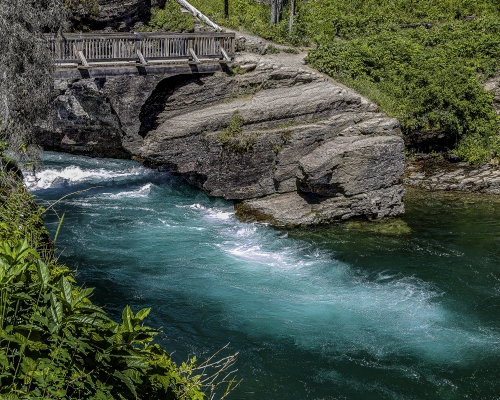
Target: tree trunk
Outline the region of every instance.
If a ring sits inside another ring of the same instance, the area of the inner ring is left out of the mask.
[[[191,14],[200,19],[204,21],[210,26],[219,31],[222,31],[222,28],[213,22],[207,17],[194,7],[185,0],[175,0],[175,1],[188,10]]]
[[[290,10],[289,29],[289,34],[291,35],[293,31],[294,18],[295,10],[295,0],[290,0]]]
[[[229,0],[224,0],[224,12],[225,18],[229,18]]]
[[[271,4],[270,5],[271,9],[271,13],[270,20],[271,24],[276,24],[277,22],[277,0],[271,0]]]

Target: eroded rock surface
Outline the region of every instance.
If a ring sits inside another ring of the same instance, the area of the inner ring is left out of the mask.
[[[498,165],[484,164],[480,166],[472,166],[463,162],[455,163],[451,163],[443,159],[426,156],[428,157],[407,161],[403,181],[405,185],[427,190],[435,190],[458,191],[475,192],[493,194],[500,194],[500,168]]]
[[[186,180],[215,196],[237,201],[238,215],[271,222],[276,225],[303,225],[324,223],[356,217],[381,218],[401,214],[404,210],[402,199],[404,192],[400,179],[403,172],[404,148],[398,121],[379,112],[376,105],[354,92],[301,65],[291,56],[289,64],[280,62],[288,56],[279,57],[245,53],[238,56],[237,63],[224,72],[199,73],[191,70],[171,75],[110,76],[103,78],[56,81],[56,118],[40,130],[40,142],[46,148],[99,157],[135,157],[144,160],[148,165],[182,175]],[[238,127],[228,128],[236,118],[241,119]]]
[[[55,113],[51,119],[38,129],[39,144],[48,150],[65,151],[70,153],[98,157],[128,158],[137,153],[138,149],[142,144],[142,138],[138,134],[140,126],[139,114],[144,103],[162,78],[157,76],[125,77],[117,76],[108,78],[69,80],[56,80],[55,85]]]
[[[238,201],[237,208],[239,217],[268,221],[275,225],[304,225],[324,223],[356,217],[381,218],[401,214],[404,210],[402,199],[404,191],[400,181],[404,166],[404,146],[397,121],[378,112],[377,106],[353,91],[336,85],[322,76],[306,69],[283,66],[256,55],[247,55],[239,60],[245,73],[230,77],[219,75],[199,78],[198,82],[190,82],[169,94],[163,103],[158,101],[159,93],[148,104],[156,104],[154,114],[148,120],[149,129],[139,154],[148,164],[181,174],[188,180],[212,195]],[[241,128],[233,133],[227,128],[236,114],[241,118]]]

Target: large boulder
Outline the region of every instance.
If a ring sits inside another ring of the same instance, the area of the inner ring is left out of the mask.
[[[38,142],[47,150],[55,150],[91,156],[101,157],[130,158],[131,154],[122,145],[124,134],[120,121],[109,102],[102,93],[94,80],[81,80],[71,83],[64,81],[56,81],[55,113],[43,125],[37,128],[37,134]]]
[[[399,183],[404,170],[404,144],[401,138],[396,136],[374,136],[368,137],[351,136],[336,138],[320,146],[299,161],[298,186],[301,192],[316,194],[322,196],[335,196],[339,194],[346,196],[351,196],[380,189],[388,188]]]
[[[398,121],[380,113],[377,106],[353,91],[303,69],[290,68],[256,62],[256,68],[232,79],[230,97],[178,110],[183,102],[165,102],[164,110],[156,110],[156,122],[151,124],[153,128],[146,135],[139,155],[149,164],[181,175],[210,194],[237,201],[237,215],[246,220],[263,220],[278,225],[304,225],[324,223],[356,217],[381,218],[401,214],[404,210],[402,199],[404,190],[400,180],[404,164],[404,145]]]

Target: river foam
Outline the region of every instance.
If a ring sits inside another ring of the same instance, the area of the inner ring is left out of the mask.
[[[166,327],[166,344],[173,340],[177,351],[184,355],[229,342],[235,351],[242,351],[241,372],[250,386],[236,398],[258,399],[303,398],[328,398],[328,393],[338,393],[346,398],[413,398],[445,398],[460,392],[474,371],[492,367],[491,359],[500,356],[500,327],[470,310],[463,301],[468,285],[454,293],[443,282],[453,281],[455,274],[468,284],[476,274],[465,275],[455,264],[462,263],[470,250],[457,241],[463,236],[455,235],[435,243],[430,241],[431,234],[386,238],[348,231],[321,236],[321,241],[294,238],[302,231],[280,231],[261,225],[238,222],[231,203],[212,198],[175,180],[128,162],[87,160],[75,167],[69,165],[49,166],[32,190],[49,200],[60,197],[75,186],[83,188],[101,184],[103,188],[67,198],[59,203],[71,227],[61,230],[59,242],[66,247],[64,256],[69,264],[76,263],[88,284],[97,286],[96,297],[113,309],[115,303],[132,302],[134,307],[153,307],[157,325]],[[496,282],[484,304],[492,303],[500,294]],[[284,381],[279,388],[280,397],[269,393],[269,386]],[[58,220],[49,218],[48,226],[55,230]],[[454,377],[448,370],[458,371]],[[117,316],[122,310],[116,305]]]

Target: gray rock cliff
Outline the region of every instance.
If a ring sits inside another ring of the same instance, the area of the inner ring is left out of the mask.
[[[190,83],[182,87],[177,97],[170,96],[163,109],[157,110],[155,122],[150,123],[151,130],[146,134],[140,155],[149,165],[160,167],[185,176],[187,180],[213,195],[240,202],[236,206],[240,218],[266,220],[275,225],[304,225],[324,223],[356,217],[381,218],[401,214],[404,210],[402,199],[404,190],[400,180],[404,167],[404,146],[397,121],[378,112],[377,106],[353,91],[336,85],[320,75],[304,69],[265,62],[265,58],[248,55],[239,61],[249,72],[229,78],[221,76],[200,77],[197,86]],[[241,120],[241,127],[235,133],[228,129],[236,112]],[[196,102],[207,88],[212,96],[204,101]],[[217,79],[224,90],[214,91],[213,79]]]
[[[56,116],[40,129],[40,142],[45,148],[100,157],[135,157],[154,167],[180,174],[188,181],[213,195],[236,201],[237,214],[243,219],[265,220],[279,226],[319,224],[356,217],[381,218],[401,214],[404,210],[402,199],[404,190],[400,180],[404,163],[404,146],[397,121],[379,112],[377,106],[350,89],[341,86],[297,62],[295,55],[277,57],[254,54],[240,54],[236,64],[227,71],[206,73],[189,71],[170,75],[110,76],[104,78],[61,80],[56,81]]]

